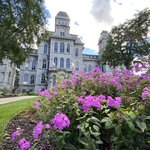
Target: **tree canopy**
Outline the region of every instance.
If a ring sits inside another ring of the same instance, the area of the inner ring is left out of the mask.
[[[40,39],[44,32],[44,25],[45,25],[47,21],[47,17],[49,17],[49,13],[46,9],[45,5],[44,4],[44,0],[0,0],[0,62],[2,62],[2,60],[6,58],[10,60],[13,63],[19,65],[25,60],[32,51],[31,45],[35,43],[40,41]]]
[[[149,55],[150,53],[150,42],[148,42],[148,35],[150,24],[150,10],[146,8],[147,9],[145,9],[134,16],[134,18],[125,22],[124,23],[114,27],[112,29],[110,32],[105,49],[105,50],[102,55],[102,58],[103,64],[107,64],[111,67],[116,67],[122,65],[123,65],[128,69],[130,69],[131,65],[132,62],[135,57],[140,56]]]

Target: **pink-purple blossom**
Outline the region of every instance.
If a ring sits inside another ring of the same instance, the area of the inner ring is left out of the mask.
[[[33,132],[33,136],[34,140],[38,139],[40,134],[42,133],[42,128],[43,122],[41,121],[39,121],[36,126],[35,128],[34,126]]]
[[[28,141],[24,138],[23,138],[18,141],[19,149],[22,150],[29,150],[30,148],[30,142]]]
[[[22,130],[20,129],[21,130],[16,130],[16,131],[12,133],[11,138],[12,141],[14,141],[18,135],[19,137],[20,135]]]
[[[144,100],[145,99],[149,97],[150,97],[150,88],[146,87],[143,89],[143,91],[141,96]]]
[[[38,99],[35,103],[35,109],[39,109],[41,105],[41,103]]]
[[[100,97],[92,96],[90,95],[86,97],[85,98],[81,97],[78,98],[78,102],[82,104],[82,109],[86,112],[88,112],[91,108],[92,107],[96,107],[94,108],[100,109],[100,98],[103,99],[104,99],[104,96],[101,95]]]
[[[50,124],[46,124],[45,127],[45,129],[50,129]]]
[[[54,127],[55,129],[62,130],[65,128],[70,126],[70,121],[68,117],[64,114],[60,113],[57,113],[51,121],[51,123]]]
[[[120,98],[122,97],[115,97],[115,99],[114,99],[110,96],[108,96],[107,105],[108,106],[115,107],[116,108],[120,107],[122,99]]]

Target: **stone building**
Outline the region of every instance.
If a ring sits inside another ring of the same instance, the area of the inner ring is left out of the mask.
[[[94,66],[98,66],[99,64],[99,56],[97,55],[87,55],[83,54],[84,44],[78,37],[78,35],[70,34],[70,21],[69,17],[66,12],[63,12],[59,11],[55,18],[55,31],[53,32],[49,31],[49,38],[41,43],[38,48],[38,49],[33,51],[31,55],[20,68],[19,87],[18,92],[20,92],[33,91],[38,92],[39,89],[46,89],[54,85],[56,81],[56,76],[59,74],[64,77],[69,74],[70,74],[73,69],[80,70],[90,71]]]
[[[0,63],[0,88],[7,88],[11,90],[9,91],[12,91],[14,84],[15,79],[16,71],[13,65],[10,64],[10,61],[5,59],[5,61],[4,59],[1,65]]]

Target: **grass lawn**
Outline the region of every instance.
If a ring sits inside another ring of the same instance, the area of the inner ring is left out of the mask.
[[[23,111],[32,107],[33,105],[32,106],[33,102],[38,98],[31,98],[33,99],[28,99],[15,102],[13,102],[5,104],[1,104],[0,107],[0,136],[1,138],[1,134],[3,133],[4,126],[5,127],[10,120],[12,118],[19,113]]]

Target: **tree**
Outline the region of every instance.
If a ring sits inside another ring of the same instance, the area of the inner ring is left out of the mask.
[[[32,51],[32,45],[40,41],[41,38],[44,34],[44,28],[43,28],[46,23],[47,19],[48,16],[49,18],[49,13],[46,9],[44,4],[44,0],[0,0],[0,61],[1,63],[4,58],[8,59],[13,63],[19,65],[27,58]]]
[[[128,69],[132,68],[131,67],[131,64],[134,58],[138,56],[144,56],[150,54],[150,42],[148,42],[148,29],[150,25],[150,10],[148,9],[144,9],[144,10],[135,15],[133,19],[129,20],[128,20],[123,24],[113,27],[108,38],[104,53],[102,55],[102,60],[104,64],[108,64],[111,67],[116,67],[122,65],[123,65]]]

